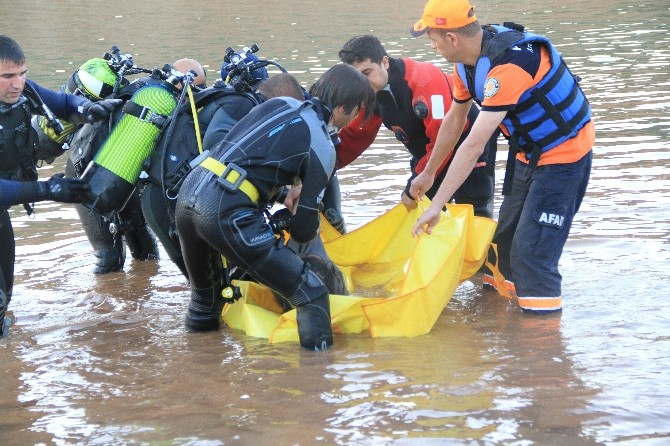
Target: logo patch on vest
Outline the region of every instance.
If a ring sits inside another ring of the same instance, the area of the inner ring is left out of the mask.
[[[489,78],[487,78],[484,85],[484,94],[485,98],[490,98],[494,96],[499,90],[499,82],[497,78],[493,77]]]
[[[259,242],[261,242],[269,238],[273,237],[273,234],[270,232],[266,232],[254,237],[253,237],[249,240],[249,244],[253,245]]]
[[[536,212],[536,218],[539,224],[549,226],[560,228],[563,226],[565,216],[563,215],[553,213],[549,212]]]

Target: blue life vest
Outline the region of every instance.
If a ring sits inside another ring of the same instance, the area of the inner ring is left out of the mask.
[[[484,43],[481,54],[475,66],[473,79],[470,83],[464,64],[457,64],[458,73],[476,102],[481,105],[485,96],[485,81],[490,70],[504,52],[522,44],[537,42],[546,46],[550,50],[551,67],[548,73],[534,86],[522,94],[515,109],[510,111],[502,122],[509,132],[512,145],[516,145],[518,150],[526,152],[531,159],[531,154],[539,154],[555,147],[567,140],[576,136],[578,132],[591,119],[590,104],[579,87],[578,80],[569,70],[556,49],[547,38],[526,32],[520,32],[505,26],[488,25],[483,28],[495,34]],[[534,156],[536,163],[539,156]]]

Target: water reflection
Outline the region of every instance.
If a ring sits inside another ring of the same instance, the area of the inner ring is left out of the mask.
[[[326,377],[337,384],[337,388],[322,395],[324,401],[338,406],[337,416],[329,419],[328,431],[334,433],[339,444],[469,444],[473,441],[494,444],[526,438],[539,444],[596,444],[581,432],[581,423],[588,419],[588,401],[600,392],[597,387],[585,385],[578,376],[570,356],[566,351],[560,328],[561,316],[529,319],[519,315],[517,307],[493,293],[481,294],[472,283],[465,283],[431,334],[413,339],[375,339],[372,352],[346,354],[330,366]],[[415,354],[419,351],[424,353],[427,361],[417,364]]]
[[[337,415],[329,419],[327,431],[334,433],[339,444],[387,444],[401,438],[425,441],[430,438],[481,439],[488,433],[495,430],[495,426],[488,423],[469,422],[493,403],[493,392],[486,382],[491,378],[489,367],[496,361],[485,352],[480,340],[464,325],[454,324],[447,330],[439,330],[433,335],[409,340],[391,339],[375,339],[372,352],[348,354],[330,366],[326,377],[339,384],[339,388],[322,395],[324,401],[338,406]],[[416,351],[431,352],[431,362],[418,368],[414,355]],[[479,352],[477,363],[467,360],[473,352]],[[450,341],[443,342],[445,334]]]
[[[165,254],[159,262],[128,261],[125,271],[100,277],[90,274],[94,261],[72,206],[42,203],[32,221],[17,207],[11,210],[18,241],[16,285],[10,312],[16,319],[9,338],[0,341],[0,358],[5,374],[0,381],[0,443],[4,445],[47,444],[363,444],[662,444],[670,438],[670,378],[667,270],[670,265],[670,157],[667,151],[670,48],[668,7],[662,2],[635,4],[621,0],[606,2],[553,1],[531,6],[517,2],[483,0],[475,5],[482,22],[519,21],[538,34],[546,34],[560,47],[589,97],[597,120],[597,143],[591,184],[562,259],[566,308],[557,318],[526,318],[513,303],[480,289],[477,277],[461,286],[430,334],[416,338],[372,339],[366,336],[336,336],[336,348],[320,356],[300,351],[293,345],[274,345],[227,330],[200,336],[183,333],[183,318],[188,295],[186,283]],[[121,0],[111,11],[94,2],[43,2],[23,0],[0,5],[1,17],[10,17],[2,31],[17,37],[28,54],[31,77],[57,89],[75,66],[117,44],[140,64],[160,66],[181,56],[194,57],[208,66],[210,78],[216,77],[225,47],[258,43],[263,54],[274,57],[306,86],[336,61],[337,49],[353,34],[376,32],[393,57],[415,57],[451,69],[430,50],[427,39],[408,39],[407,29],[425,2],[367,1],[366,13],[355,2],[207,2],[188,6],[168,0],[140,3]],[[382,133],[366,155],[339,173],[348,226],[358,227],[396,203],[406,181],[408,156],[390,133]],[[59,161],[41,172],[44,178],[63,168]],[[499,152],[499,172],[506,154]]]

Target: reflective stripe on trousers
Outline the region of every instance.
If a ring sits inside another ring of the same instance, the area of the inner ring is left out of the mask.
[[[562,296],[554,297],[524,297],[518,296],[517,298],[520,307],[524,310],[537,312],[561,310],[562,306]]]

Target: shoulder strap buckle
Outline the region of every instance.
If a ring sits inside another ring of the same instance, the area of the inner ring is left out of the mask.
[[[246,178],[247,176],[247,171],[233,163],[227,163],[224,172],[218,177],[218,183],[225,189],[229,191],[234,192],[238,190]]]
[[[166,117],[156,113],[149,107],[142,106],[134,102],[129,100],[122,106],[122,112],[130,114],[136,117],[142,121],[150,123],[161,129],[163,128],[166,122]]]

